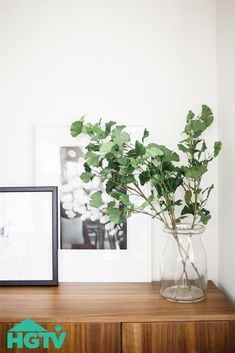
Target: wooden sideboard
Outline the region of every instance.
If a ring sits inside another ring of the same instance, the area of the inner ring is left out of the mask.
[[[43,352],[53,353],[57,352],[66,353],[201,353],[235,353],[235,309],[219,290],[210,281],[207,299],[201,302],[193,304],[181,304],[167,301],[159,295],[159,283],[63,283],[58,287],[0,287],[0,353],[10,352],[14,353]],[[48,349],[39,348],[35,349],[6,348],[6,334],[9,329],[26,318],[32,319],[51,332],[56,324],[60,324],[67,333],[62,349],[56,349],[50,345]]]

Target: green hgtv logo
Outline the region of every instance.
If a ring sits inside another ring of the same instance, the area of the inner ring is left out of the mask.
[[[54,346],[57,349],[61,348],[63,344],[64,340],[66,336],[66,332],[62,332],[62,327],[57,324],[54,328],[55,332],[50,332],[35,322],[29,319],[22,320],[22,322],[15,326],[7,332],[7,348],[10,349],[14,348],[14,346],[18,348],[24,348],[35,349],[41,346],[41,347],[45,348],[49,348],[50,341]]]

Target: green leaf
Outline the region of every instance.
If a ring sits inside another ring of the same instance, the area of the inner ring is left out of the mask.
[[[110,153],[114,145],[114,142],[112,142],[108,141],[110,142],[105,142],[105,143],[101,145],[100,150],[101,155],[103,158],[106,154]]]
[[[118,135],[123,131],[123,128],[124,130],[126,126],[124,125],[117,125],[115,131]]]
[[[152,143],[148,144],[148,145],[146,149],[146,154],[151,157],[163,156],[164,154],[157,144],[153,143]]]
[[[192,194],[191,190],[186,190],[185,194],[185,198],[184,196],[186,204],[189,205],[191,202]]]
[[[137,156],[139,156],[144,155],[146,150],[144,145],[138,141],[136,139],[135,146],[135,151]]]
[[[165,171],[163,172],[167,171],[171,172],[175,169],[173,163],[169,161],[165,161],[167,162],[162,162],[162,166],[161,166],[163,171]]]
[[[105,136],[104,137],[104,132],[101,126],[101,121],[98,121],[100,122],[93,125],[93,129],[94,135],[95,135],[100,139],[104,138]]]
[[[96,143],[89,143],[89,145],[85,148],[89,151],[93,151],[95,152],[99,151],[100,147],[100,145]]]
[[[132,157],[130,160],[131,164],[131,166],[135,169],[137,169],[139,165],[139,160],[137,159]]]
[[[154,180],[152,181],[153,187],[154,185],[157,192],[159,198],[166,194],[164,186],[163,188],[162,185],[157,182],[155,184]]]
[[[135,149],[130,149],[129,151],[128,149],[127,156],[130,158],[136,158],[136,153]]]
[[[194,209],[192,204],[188,205],[186,205],[181,212],[181,214],[182,216],[186,214],[190,214],[194,215]]]
[[[126,206],[127,206],[127,207],[131,205],[129,198],[130,197],[126,194],[124,194],[120,195],[120,198],[119,198],[122,203]]]
[[[176,152],[173,152],[173,154],[172,152],[170,157],[171,159],[169,160],[179,162],[180,160],[179,156]]]
[[[212,123],[214,119],[212,110],[211,109],[211,108],[206,105],[202,105],[202,107],[201,120],[205,122],[207,128],[208,127],[212,124]]]
[[[98,192],[93,193],[91,197],[90,198],[90,203],[89,201],[90,206],[97,208],[98,208],[103,205],[102,196],[102,195],[101,191],[96,191]]]
[[[109,122],[105,124],[105,133],[107,137],[108,135],[111,131],[112,126],[113,126],[117,123],[113,121],[109,121]]]
[[[214,118],[213,115],[212,111],[208,106],[204,105],[202,105],[202,111],[200,116],[196,118],[195,119],[194,113],[190,112],[190,118],[187,118],[187,124],[184,131],[187,135],[190,135],[193,130],[194,139],[195,138],[199,137],[202,133],[204,131],[212,124]]]
[[[93,177],[92,173],[90,172],[85,172],[80,175],[80,179],[85,183],[88,183]]]
[[[90,166],[86,163],[84,163],[84,168],[86,172],[91,172],[91,170]]]
[[[193,131],[195,137],[199,137],[204,130],[205,130],[207,126],[206,125],[203,121],[198,120],[195,120],[191,121],[191,127]]]
[[[186,167],[184,168],[185,174],[186,177],[189,178],[196,180],[199,180],[203,174],[207,171],[207,163],[204,163],[194,167]]]
[[[121,146],[125,143],[130,140],[130,137],[128,133],[122,131],[126,127],[123,125],[119,125],[114,128],[112,132],[112,139],[116,145]]]
[[[123,132],[121,133],[114,139],[114,143],[118,145],[119,146],[121,146],[126,143],[130,141],[130,137],[128,133],[127,132]]]
[[[189,148],[188,148],[182,144],[178,144],[178,149],[185,153],[189,152]]]
[[[87,152],[85,156],[86,162],[89,166],[97,167],[99,164],[99,155],[93,152],[89,151],[90,152]]]
[[[105,176],[106,176],[110,174],[115,172],[116,171],[112,168],[106,167],[107,168],[103,168],[100,172],[100,174],[101,174]]]
[[[201,224],[202,222],[205,226],[211,218],[210,212],[206,209],[204,208],[199,211],[200,220]]]
[[[216,141],[214,144],[214,157],[217,157],[220,152],[222,148],[222,142],[220,141]]]
[[[132,174],[135,170],[134,166],[133,168],[132,165],[128,165],[126,168],[126,173],[128,174]]]
[[[162,152],[163,153],[162,162],[169,162],[174,161],[178,162],[179,160],[179,155],[175,152],[172,151],[166,147],[162,145],[158,145],[158,147]]]
[[[141,174],[140,172],[139,179],[142,186],[147,182],[149,181],[151,177],[149,171],[143,171]]]
[[[119,164],[124,166],[128,165],[129,161],[127,157],[124,156],[124,157],[119,158],[117,161]]]
[[[145,128],[142,139],[142,142],[144,142],[144,141],[149,135],[149,131]]]
[[[83,125],[83,127],[82,131],[87,134],[90,135],[94,134],[93,133],[94,127],[93,127],[94,125],[90,123],[86,123],[88,124]],[[83,119],[86,117],[84,116],[81,118]]]
[[[70,132],[72,136],[72,137],[76,137],[77,136],[82,132],[83,124],[83,117],[81,120],[73,122],[70,128]]]
[[[189,111],[187,117],[187,123],[189,123],[195,116],[195,114],[191,111]]]
[[[190,168],[185,168],[185,174],[186,178],[190,178],[192,179],[199,180],[199,179],[201,175],[200,170],[198,168],[194,167],[188,167]]]
[[[118,208],[114,207],[114,202],[111,202],[108,204],[107,213],[112,222],[116,224],[119,224],[123,222],[122,215],[122,211]]]
[[[108,194],[114,189],[118,186],[117,183],[111,180],[109,180],[106,184],[106,191]]]
[[[162,182],[163,176],[159,175],[160,174],[156,174],[151,176],[151,181],[153,185],[155,185]]]
[[[125,183],[126,185],[131,183],[135,183],[136,180],[135,179],[133,175],[126,175],[128,176],[124,176],[122,180],[124,185]]]
[[[175,178],[171,177],[165,180],[165,184],[169,193],[175,193],[176,189],[182,184],[183,180],[182,178],[177,178],[177,177]]]
[[[117,191],[114,189],[115,190],[110,193],[111,197],[117,200],[119,200],[121,195],[121,192]]]

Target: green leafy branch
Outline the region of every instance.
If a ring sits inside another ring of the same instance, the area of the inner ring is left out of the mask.
[[[179,150],[187,156],[187,165],[179,166],[180,158],[178,154],[165,146],[155,143],[146,143],[146,139],[149,135],[148,129],[144,130],[142,138],[132,143],[130,134],[126,131],[126,127],[111,121],[103,125],[101,121],[94,124],[87,123],[83,117],[71,125],[71,136],[76,137],[82,134],[90,136],[90,141],[86,147],[84,171],[80,177],[85,184],[89,182],[97,175],[105,186],[105,190],[111,199],[106,205],[103,201],[101,191],[94,192],[90,199],[90,206],[97,208],[104,208],[111,221],[115,224],[122,224],[126,218],[136,213],[146,214],[163,222],[167,227],[176,228],[177,223],[181,222],[185,217],[192,216],[192,228],[198,222],[206,224],[211,216],[205,205],[214,186],[212,185],[204,189],[201,188],[202,177],[207,172],[209,163],[218,155],[221,149],[221,142],[215,142],[213,153],[208,153],[208,149],[205,141],[202,137],[203,132],[212,124],[214,118],[211,109],[204,105],[201,113],[197,118],[191,110],[188,114],[184,131],[185,138],[178,146]],[[184,193],[182,198],[177,197],[179,189]]]
[[[188,215],[193,215],[192,226],[198,221],[204,224],[208,222],[211,217],[210,211],[205,208],[207,201],[214,186],[213,184],[203,190],[201,184],[203,176],[208,170],[209,163],[216,157],[217,157],[223,144],[219,141],[214,142],[214,148],[212,153],[208,153],[208,148],[204,138],[202,136],[203,132],[213,123],[214,117],[211,109],[207,106],[203,104],[201,114],[196,117],[194,113],[190,111],[188,114],[184,132],[183,132],[186,138],[178,145],[179,150],[186,154],[188,165],[180,167],[185,176],[184,181],[184,189],[185,193],[184,198],[186,204],[181,212],[181,216]]]

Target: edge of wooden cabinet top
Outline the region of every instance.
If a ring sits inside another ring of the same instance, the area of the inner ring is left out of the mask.
[[[225,297],[219,289],[210,281],[206,300],[200,302],[191,304],[186,304],[171,302],[161,297],[158,282],[150,283],[62,283],[57,287],[0,287],[0,322],[19,322],[26,318],[41,322],[69,322],[73,323],[80,322],[145,322],[190,321],[211,321],[226,320],[235,321],[235,308]]]

